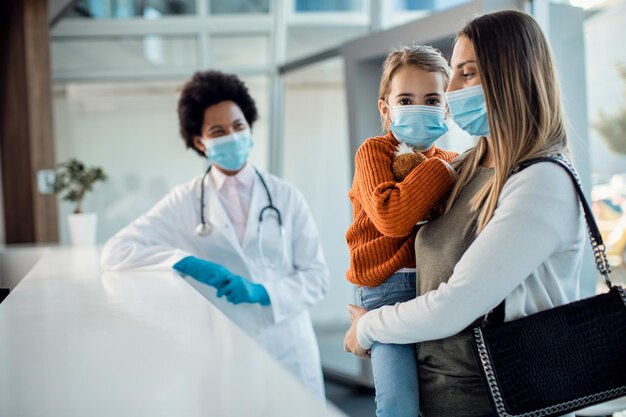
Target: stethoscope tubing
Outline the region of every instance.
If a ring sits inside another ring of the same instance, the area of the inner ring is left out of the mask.
[[[265,191],[268,201],[268,205],[262,208],[259,214],[257,232],[259,236],[258,239],[258,246],[259,254],[263,262],[266,266],[274,268],[279,266],[284,262],[286,257],[285,252],[285,236],[281,213],[279,209],[275,206],[274,206],[272,197],[266,182],[260,172],[254,167],[253,168],[260,181]],[[261,236],[261,226],[264,213],[268,210],[272,211],[276,214],[281,237],[282,251],[281,263],[276,265],[268,262],[262,249]],[[203,231],[200,235],[209,234],[211,229],[209,225],[207,225],[204,215],[205,205],[205,181],[212,168],[211,164],[203,175],[201,183],[200,210],[201,223],[196,230]]]
[[[274,211],[277,216],[279,226],[282,227],[283,226],[281,213],[273,204],[273,200],[271,194],[267,185],[263,177],[257,169],[254,166],[253,168],[256,174],[260,180],[263,187],[266,193],[267,198],[269,204],[261,209],[259,216],[259,222],[262,222],[263,215],[266,210],[270,210]],[[210,165],[203,175],[201,183],[201,193],[200,202],[201,208],[200,212],[201,222],[202,225],[206,225],[204,216],[205,196],[205,184],[206,178],[209,174],[211,170],[213,165]]]

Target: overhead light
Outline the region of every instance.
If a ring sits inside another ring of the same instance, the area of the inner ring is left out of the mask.
[[[576,7],[580,7],[586,10],[599,7],[605,4],[611,2],[608,0],[570,0],[571,5]]]

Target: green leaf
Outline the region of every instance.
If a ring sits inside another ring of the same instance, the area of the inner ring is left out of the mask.
[[[55,193],[59,194],[63,193],[62,200],[76,203],[75,211],[80,209],[83,199],[86,193],[92,190],[94,184],[98,182],[104,182],[108,179],[102,168],[98,167],[91,167],[87,168],[85,164],[77,159],[73,158],[66,162],[59,164],[57,169],[54,187]]]

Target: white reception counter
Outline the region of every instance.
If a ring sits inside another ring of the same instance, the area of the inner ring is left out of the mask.
[[[133,416],[168,417],[203,416],[339,416],[344,415],[330,405],[326,407],[218,310],[181,278],[171,272],[135,272],[101,273],[99,266],[99,250],[55,248],[49,250],[0,306],[0,417],[38,416]]]

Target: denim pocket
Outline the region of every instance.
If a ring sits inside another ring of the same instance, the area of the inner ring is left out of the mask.
[[[371,310],[379,307],[385,303],[379,304],[385,299],[386,289],[384,286],[373,287],[362,286],[357,288],[357,302],[359,306],[367,310]]]
[[[415,288],[408,290],[405,288],[399,288],[395,285],[386,285],[382,285],[374,288],[364,287],[361,296],[361,303],[363,304],[363,308],[370,310],[378,308],[385,305],[392,305],[398,302],[407,301],[408,299],[415,298]]]
[[[416,298],[416,287],[414,274],[395,274],[382,284],[376,287],[367,287],[365,286],[357,288],[357,301],[361,307],[370,310],[378,308],[385,305],[393,305],[399,302],[404,302]]]
[[[405,302],[416,298],[416,287],[414,283],[406,283],[401,285],[396,284],[389,287],[386,292],[384,299],[385,303],[384,305],[393,305],[400,302]]]

